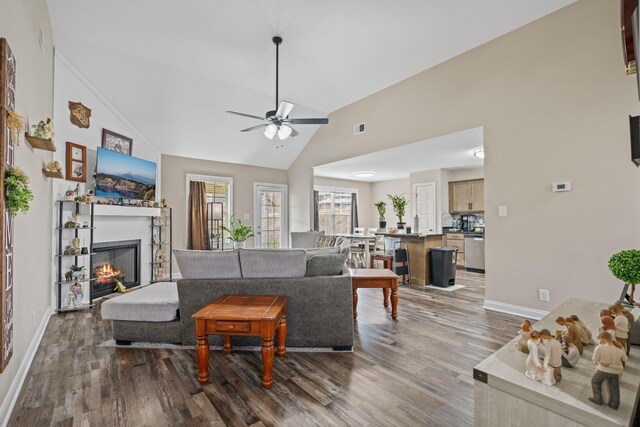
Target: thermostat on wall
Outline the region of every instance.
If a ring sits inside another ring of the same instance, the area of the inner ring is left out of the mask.
[[[562,192],[571,191],[571,182],[567,181],[568,182],[561,182],[553,183],[552,186],[552,191],[555,192]]]

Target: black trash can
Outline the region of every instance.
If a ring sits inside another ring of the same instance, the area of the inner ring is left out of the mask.
[[[440,287],[447,287],[455,285],[456,263],[457,253],[458,249],[454,247],[435,247],[430,250],[431,274],[432,285]]]

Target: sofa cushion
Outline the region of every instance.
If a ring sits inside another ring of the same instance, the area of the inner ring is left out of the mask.
[[[319,254],[311,257],[307,263],[307,267],[306,276],[333,276],[338,275],[342,272],[347,258],[347,254],[333,253],[328,254]]]
[[[241,278],[242,276],[238,251],[211,251],[181,250],[175,249],[174,253],[182,278],[189,279],[213,279],[236,278]]]
[[[305,249],[307,256],[308,260],[311,257],[322,254],[336,254],[340,253],[340,247],[329,247],[325,248],[317,248]]]
[[[103,319],[108,320],[136,321],[151,322],[168,322],[174,320],[178,317],[179,304],[177,286],[176,282],[159,282],[118,296],[103,302],[101,305],[101,314]]]
[[[306,272],[307,252],[303,249],[239,249],[239,255],[242,273],[242,278],[275,278],[298,277],[304,277]]]

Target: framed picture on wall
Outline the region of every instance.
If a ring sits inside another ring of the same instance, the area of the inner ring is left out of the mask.
[[[66,142],[66,180],[81,182],[86,182],[86,147],[81,145],[70,142]]]
[[[102,137],[102,148],[106,149],[131,156],[132,154],[132,145],[133,141],[132,139],[103,128]]]

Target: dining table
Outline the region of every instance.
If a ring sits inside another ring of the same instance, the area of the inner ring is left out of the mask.
[[[376,240],[376,235],[374,234],[349,233],[344,233],[342,234],[336,234],[336,235],[344,238],[350,240],[350,242],[364,242],[364,258],[365,266],[369,266],[370,252],[370,243],[372,243],[375,248]]]

